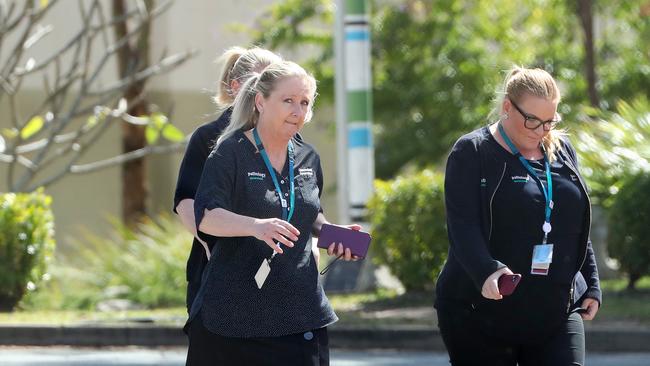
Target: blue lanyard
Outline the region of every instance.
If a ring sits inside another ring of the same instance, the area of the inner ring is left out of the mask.
[[[519,160],[530,174],[531,176],[538,184],[545,197],[546,202],[545,209],[545,221],[542,227],[544,234],[543,244],[546,244],[548,234],[551,230],[550,220],[551,212],[554,205],[553,200],[552,179],[549,161],[544,150],[545,175],[546,175],[547,186],[545,187],[530,164],[521,154],[507,135],[500,122],[498,128],[500,135],[509,147],[512,152]]]
[[[292,141],[289,141],[288,146],[289,170],[290,198],[289,209],[288,211],[287,202],[282,195],[282,192],[276,176],[275,171],[270,162],[268,155],[263,146],[262,142],[256,129],[253,129],[253,135],[258,149],[262,157],[272,179],[277,193],[280,199],[282,207],[282,219],[288,222],[293,215],[294,211],[295,194],[294,189],[294,149]]]

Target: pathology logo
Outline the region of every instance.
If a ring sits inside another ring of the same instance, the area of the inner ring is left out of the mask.
[[[312,177],[313,175],[313,170],[310,168],[300,168],[299,170],[299,174],[306,177]]]
[[[530,177],[529,175],[524,176],[520,176],[514,175],[516,176],[511,176],[512,182],[517,183],[526,183],[529,181]]]
[[[267,174],[256,172],[247,172],[249,180],[261,180],[265,179],[266,175]]]

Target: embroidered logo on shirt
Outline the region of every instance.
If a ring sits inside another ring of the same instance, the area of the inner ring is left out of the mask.
[[[570,177],[572,181],[577,181],[578,179],[576,175],[571,174]]]
[[[247,175],[248,173],[249,180],[263,180],[266,176],[266,174],[265,173],[253,172],[248,172]]]
[[[529,175],[525,176],[511,176],[512,181],[516,183],[526,183],[529,181],[530,177]]]
[[[313,175],[313,170],[310,168],[299,168],[299,174],[303,176],[310,177],[314,176]]]
[[[487,186],[487,182],[486,178],[481,178],[480,185],[481,187],[485,187]]]

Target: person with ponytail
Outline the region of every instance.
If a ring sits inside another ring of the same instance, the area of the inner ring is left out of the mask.
[[[200,285],[202,272],[209,258],[212,247],[211,243],[199,239],[196,235],[194,215],[194,200],[204,164],[218,137],[229,123],[232,112],[232,104],[241,86],[252,72],[259,72],[268,65],[282,60],[279,56],[268,50],[256,47],[248,49],[233,47],[224,52],[218,60],[222,65],[217,93],[214,100],[222,114],[216,120],[200,126],[193,132],[186,149],[179,171],[174,198],[174,212],[178,214],[180,219],[184,226],[194,237],[186,268],[186,278],[188,282],[186,300],[188,312]]]
[[[255,73],[244,83],[235,99],[231,120],[206,161],[194,202],[196,231],[201,240],[215,243],[198,294],[192,305],[187,325],[189,338],[187,365],[329,365],[328,326],[338,320],[319,282],[317,263],[312,252],[311,236],[319,236],[322,225],[328,223],[321,208],[320,197],[323,190],[323,176],[319,155],[312,146],[296,136],[306,122],[310,121],[316,92],[316,80],[296,63],[284,61],[269,65],[259,73]],[[340,256],[347,260],[356,260],[348,248],[331,243],[327,254]],[[346,225],[350,229],[361,230],[359,225]]]
[[[554,78],[545,70],[515,67],[507,74],[493,113],[495,122],[461,137],[454,145],[447,159],[445,182],[445,197],[449,243],[448,258],[437,281],[435,306],[437,310],[439,328],[452,365],[585,365],[585,337],[583,321],[594,319],[602,300],[597,267],[590,239],[591,207],[585,181],[579,172],[577,154],[560,128],[561,119],[556,110],[562,97]]]

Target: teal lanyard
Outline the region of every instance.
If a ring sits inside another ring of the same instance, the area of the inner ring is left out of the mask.
[[[282,207],[282,219],[289,222],[294,212],[295,195],[294,188],[294,149],[292,141],[289,141],[288,146],[289,170],[289,197],[290,195],[289,209],[287,206],[287,202],[284,198],[273,167],[270,162],[268,155],[263,146],[262,142],[256,129],[253,129],[253,135],[258,149],[262,157],[272,179]]]
[[[500,135],[509,147],[512,152],[519,160],[530,174],[531,176],[538,184],[545,197],[546,202],[545,209],[545,221],[542,227],[544,234],[543,244],[546,244],[548,234],[551,230],[550,219],[552,210],[554,205],[553,200],[552,179],[549,161],[544,150],[544,162],[547,185],[546,188],[539,178],[530,164],[521,154],[507,135],[500,122],[498,128]]]

